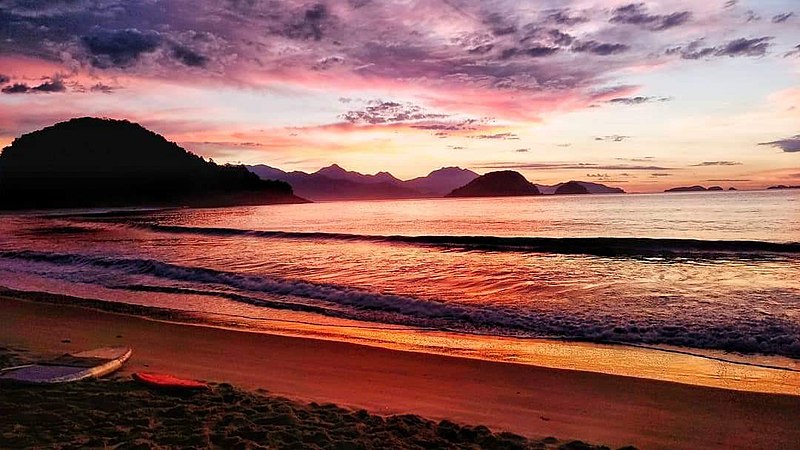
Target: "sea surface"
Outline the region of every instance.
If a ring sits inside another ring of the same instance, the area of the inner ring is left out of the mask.
[[[200,319],[226,326],[357,341],[402,348],[435,347],[439,352],[474,353],[479,357],[514,360],[528,338],[667,348],[681,352],[709,351],[741,357],[773,355],[791,363],[800,360],[800,191],[770,191],[343,202],[206,209],[60,211],[0,215],[0,286],[18,290],[61,293],[86,298],[187,311]]]

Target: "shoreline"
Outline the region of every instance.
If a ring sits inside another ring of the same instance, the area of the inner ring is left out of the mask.
[[[786,394],[800,396],[800,361],[778,356],[758,355],[744,355],[707,350],[625,343],[601,343],[551,338],[522,338],[383,325],[315,322],[312,317],[291,319],[255,317],[210,313],[112,301],[39,291],[23,291],[0,286],[0,296],[47,304],[91,309],[171,324],[179,324],[233,331],[345,343],[381,349],[523,365],[680,383],[688,385],[773,394]]]
[[[18,345],[43,354],[56,354],[104,345],[130,345],[135,349],[133,358],[124,369],[123,376],[138,370],[165,371],[175,375],[233,384],[251,390],[263,388],[275,394],[302,401],[329,402],[352,408],[363,408],[378,414],[414,413],[436,420],[447,419],[462,423],[482,423],[496,430],[518,433],[533,438],[551,436],[616,446],[632,445],[644,448],[782,448],[800,441],[800,397],[729,390],[596,373],[394,350],[347,343],[164,322],[81,307],[40,303],[12,298],[2,293],[0,312],[8,324],[0,330],[0,341],[5,345]]]

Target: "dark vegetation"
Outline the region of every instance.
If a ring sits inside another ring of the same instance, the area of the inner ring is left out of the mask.
[[[590,191],[583,185],[576,181],[570,181],[561,185],[555,190],[554,194],[559,195],[587,194],[590,194]]]
[[[242,166],[218,165],[189,152],[164,137],[128,121],[86,117],[69,120],[19,137],[0,154],[0,209],[71,207],[160,205],[218,206],[237,204],[289,203],[304,201],[294,195],[288,182],[262,180]]]
[[[455,189],[446,196],[449,197],[480,197],[503,196],[521,196],[540,195],[541,193],[535,185],[531,183],[521,174],[515,171],[506,170],[487,173],[477,178],[462,187]]]

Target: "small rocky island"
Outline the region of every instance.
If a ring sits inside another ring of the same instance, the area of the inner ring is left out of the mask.
[[[473,180],[467,184],[450,192],[446,197],[483,197],[506,196],[523,196],[542,195],[537,187],[518,172],[507,170],[487,173]]]
[[[699,185],[683,187],[677,187],[668,189],[663,192],[694,192],[715,191],[723,191],[724,189],[720,186],[712,186],[707,188]]]
[[[563,195],[586,194],[590,194],[590,191],[585,186],[580,183],[576,181],[569,181],[564,183],[557,187],[554,193],[556,195]]]

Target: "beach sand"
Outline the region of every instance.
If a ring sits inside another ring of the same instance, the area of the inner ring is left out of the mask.
[[[382,416],[413,413],[438,422],[445,419],[462,424],[483,424],[496,431],[506,431],[530,437],[537,446],[545,436],[556,436],[564,443],[575,439],[615,447],[630,445],[645,449],[658,448],[799,448],[800,444],[800,396],[752,393],[593,373],[390,350],[338,342],[280,336],[164,322],[84,308],[31,302],[4,297],[0,298],[0,345],[24,348],[37,355],[53,355],[105,345],[130,345],[135,353],[120,375],[124,377],[137,370],[168,372],[179,376],[229,383],[251,392],[260,389],[301,402],[333,403],[351,409],[363,409]],[[127,383],[118,383],[112,392],[142,391]],[[226,387],[207,396],[224,395],[228,388],[237,395],[248,395]]]
[[[413,415],[378,416],[363,410],[349,410],[330,404],[304,404],[258,392],[243,391],[226,384],[213,385],[208,390],[190,395],[151,390],[130,380],[112,379],[51,386],[2,385],[3,393],[0,397],[0,413],[13,419],[0,422],[0,448],[114,448],[120,450],[161,448],[288,449],[323,449],[442,448],[553,449],[602,449],[578,441],[560,442],[554,437],[533,441],[511,433],[495,433],[483,426],[463,426],[447,421],[435,422]]]

